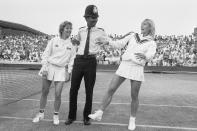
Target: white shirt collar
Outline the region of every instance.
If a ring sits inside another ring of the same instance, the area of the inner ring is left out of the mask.
[[[70,39],[71,37],[70,36],[66,39],[65,40],[63,39],[59,36],[57,37],[61,40],[64,40],[65,41]]]
[[[90,30],[93,30],[97,28],[95,25],[93,28],[92,26]],[[86,25],[86,30],[88,30],[88,27]]]
[[[148,36],[144,36],[141,34],[139,35],[141,39],[148,39],[153,40],[153,37],[149,35]]]

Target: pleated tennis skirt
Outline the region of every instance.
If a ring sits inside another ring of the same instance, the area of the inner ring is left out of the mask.
[[[144,77],[144,67],[140,65],[135,64],[130,61],[122,61],[119,66],[116,72],[116,75],[118,75],[125,78],[132,80],[140,81],[144,81],[145,80]]]
[[[54,81],[65,81],[66,75],[65,70],[66,72],[65,67],[62,67],[54,65],[49,63],[47,67],[47,73],[48,71],[47,80]],[[42,67],[39,72],[39,75],[42,76],[42,71],[44,70],[43,67]]]

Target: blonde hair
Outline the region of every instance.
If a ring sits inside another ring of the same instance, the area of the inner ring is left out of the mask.
[[[151,32],[149,34],[150,36],[154,37],[155,33],[155,25],[153,21],[154,20],[149,19],[145,19],[142,23],[146,22],[149,23]]]
[[[61,23],[59,27],[59,32],[61,37],[62,35],[62,33],[66,25],[68,25],[72,26],[72,23],[68,21],[65,21]]]

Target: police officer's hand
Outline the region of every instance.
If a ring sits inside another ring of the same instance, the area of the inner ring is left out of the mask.
[[[77,39],[73,38],[71,41],[73,45],[79,45],[80,43]]]
[[[96,44],[101,45],[99,46],[103,46],[109,44],[109,42],[106,37],[101,36],[101,37],[96,38],[95,42],[96,40]]]

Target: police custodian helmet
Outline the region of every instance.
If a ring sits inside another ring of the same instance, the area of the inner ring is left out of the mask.
[[[96,18],[100,15],[98,15],[98,10],[96,6],[94,5],[88,5],[85,10],[85,14],[84,17],[91,17]]]

